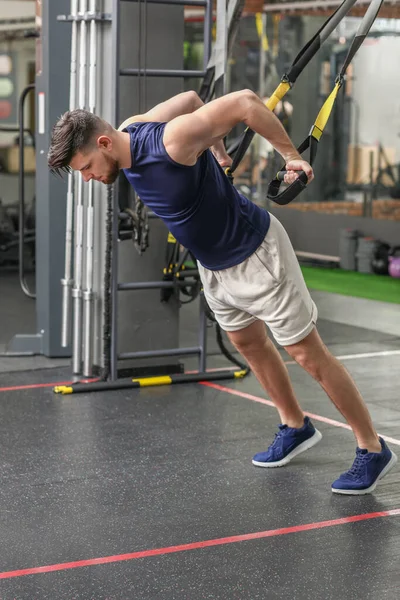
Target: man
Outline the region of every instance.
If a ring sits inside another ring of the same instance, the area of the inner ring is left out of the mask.
[[[256,455],[252,464],[264,467],[280,467],[300,453],[315,445],[322,436],[304,414],[293,391],[286,367],[279,353],[266,334],[265,322],[277,341],[295,361],[317,380],[350,425],[358,443],[354,465],[333,483],[331,491],[344,494],[363,494],[371,492],[397,460],[382,438],[378,438],[365,404],[347,371],[327,350],[316,329],[317,309],[308,292],[296,257],[285,230],[275,217],[241,196],[231,184],[221,168],[231,164],[222,140],[236,124],[242,122],[268,140],[283,157],[288,172],[285,179],[288,184],[297,179],[296,171],[304,169],[310,181],[314,175],[309,164],[302,160],[279,121],[253,92],[246,90],[228,94],[205,105],[194,92],[181,94],[157,106],[146,114],[132,117],[117,130],[93,114],[80,110],[66,113],[54,127],[48,161],[50,169],[55,172],[72,169],[80,171],[85,181],[92,179],[108,184],[114,182],[121,168],[140,197],[164,222],[180,243],[191,250],[198,261],[205,296],[218,321],[234,345],[243,356],[277,408],[281,422],[278,433],[267,451]]]

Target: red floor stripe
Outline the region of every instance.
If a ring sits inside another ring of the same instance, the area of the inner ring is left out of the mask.
[[[132,560],[204,548],[266,538],[307,531],[321,529],[334,526],[352,523],[391,516],[396,516],[400,515],[400,509],[393,509],[385,511],[355,515],[337,519],[318,522],[258,532],[215,539],[208,540],[168,547],[159,548],[112,556],[91,559],[45,566],[0,573],[0,579],[5,579],[64,570]]]
[[[70,385],[71,384],[70,380],[69,382],[54,382],[50,383],[34,384],[16,386],[4,387],[0,388],[0,392],[13,391],[29,389],[42,388],[56,386],[66,385]]]
[[[0,387],[0,392],[16,391],[21,390],[41,388],[66,385],[71,385],[75,382],[67,381],[62,382],[57,382],[34,384],[29,384],[16,386]],[[239,367],[231,367],[227,366],[229,367],[217,368],[213,369],[213,368],[207,370],[207,372],[212,372],[222,370],[235,370]],[[99,381],[95,377],[94,379],[80,380],[81,383],[89,383]],[[198,369],[193,371],[187,371],[186,373],[190,374],[194,373],[198,373]]]
[[[15,391],[28,389],[43,388],[55,386],[71,385],[75,382],[68,381],[63,382],[57,382],[34,384],[29,384],[16,386],[0,387],[0,392]],[[215,368],[207,369],[207,372],[217,372],[221,370],[236,370],[239,368],[235,366],[233,367],[228,366],[228,367]],[[91,379],[80,380],[81,383],[89,383],[99,381],[95,378]],[[198,370],[194,370],[190,371],[186,371],[185,374],[191,374],[198,373]]]
[[[56,382],[36,384],[32,384],[16,386],[4,387],[0,387],[0,392],[13,391],[29,389],[42,388],[67,385],[71,385],[75,382],[68,381],[64,382]],[[90,383],[98,381],[96,377],[95,379],[80,380],[81,383]]]
[[[205,381],[200,384],[217,390],[248,399],[268,406],[275,407],[273,402],[264,398],[260,397],[238,390],[210,382]],[[316,414],[304,411],[306,415],[313,419],[313,420],[349,430],[351,430],[351,428],[348,424]],[[400,440],[383,434],[377,434],[387,441],[400,446]]]

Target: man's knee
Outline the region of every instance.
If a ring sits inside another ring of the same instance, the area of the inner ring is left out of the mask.
[[[266,334],[265,325],[260,322],[254,322],[249,326],[241,330],[232,332],[228,332],[228,336],[231,342],[238,351],[245,356],[264,349],[268,343],[270,343]]]
[[[329,352],[318,336],[310,334],[307,338],[296,344],[284,348],[292,358],[317,381],[321,381],[326,366],[331,356]]]
[[[294,352],[289,352],[292,358],[306,371],[315,379],[318,381],[321,379],[321,366],[312,353],[308,352],[307,349],[299,349]]]

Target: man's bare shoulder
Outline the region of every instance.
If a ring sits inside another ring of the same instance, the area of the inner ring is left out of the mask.
[[[198,120],[193,112],[192,114],[184,115],[177,117],[166,124],[163,135],[163,140],[164,146],[168,154],[174,161],[187,166],[193,166],[196,162],[198,157],[204,149],[199,146],[198,139]]]
[[[134,123],[143,122],[147,122],[150,120],[144,115],[136,115],[126,119],[118,128],[118,131],[123,131],[125,128]]]

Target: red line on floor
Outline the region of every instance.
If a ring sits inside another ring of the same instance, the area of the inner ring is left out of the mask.
[[[57,382],[34,384],[29,384],[16,386],[0,387],[0,392],[16,391],[21,390],[41,388],[51,387],[55,386],[72,385],[77,382],[66,381],[62,382]],[[229,367],[217,368],[213,369],[213,368],[207,370],[207,372],[212,372],[222,370],[235,370],[239,367]],[[90,383],[98,381],[96,377],[95,379],[80,380],[79,383]],[[198,370],[184,372],[188,374],[198,373]]]
[[[29,384],[16,386],[0,387],[0,392],[15,391],[28,389],[43,388],[55,386],[72,385],[77,382],[66,381],[64,382],[57,382],[34,384]],[[215,368],[207,369],[207,372],[215,372],[225,370],[236,370],[239,368],[236,366],[232,367],[228,366],[228,367]],[[96,377],[95,379],[90,379],[80,380],[79,383],[89,383],[99,381]],[[194,370],[190,371],[186,371],[185,374],[191,374],[198,373],[198,370]]]
[[[6,387],[2,387],[0,388],[0,392],[13,391],[28,389],[42,388],[56,386],[66,385],[70,385],[71,384],[70,380],[69,382],[54,382],[50,383],[34,384],[15,386]]]
[[[42,388],[57,386],[69,385],[73,385],[75,383],[70,381],[64,382],[55,382],[36,384],[32,384],[16,386],[4,387],[0,387],[0,392],[13,391],[29,389]],[[96,379],[80,380],[79,383],[90,383],[98,381],[97,377]]]
[[[71,569],[125,561],[138,559],[210,547],[266,538],[307,531],[321,529],[334,526],[392,516],[396,516],[400,515],[400,509],[393,509],[385,511],[355,515],[347,517],[324,521],[305,524],[289,527],[208,540],[185,544],[141,551],[125,554],[97,558],[73,562],[50,565],[0,573],[0,579],[5,579]]]
[[[217,390],[248,399],[268,406],[275,407],[273,402],[264,398],[253,395],[248,393],[211,382],[204,381],[200,384]],[[316,414],[305,411],[305,414],[314,420],[345,429],[350,430],[352,429],[348,424]],[[381,434],[377,434],[387,441],[400,446],[400,440]]]

